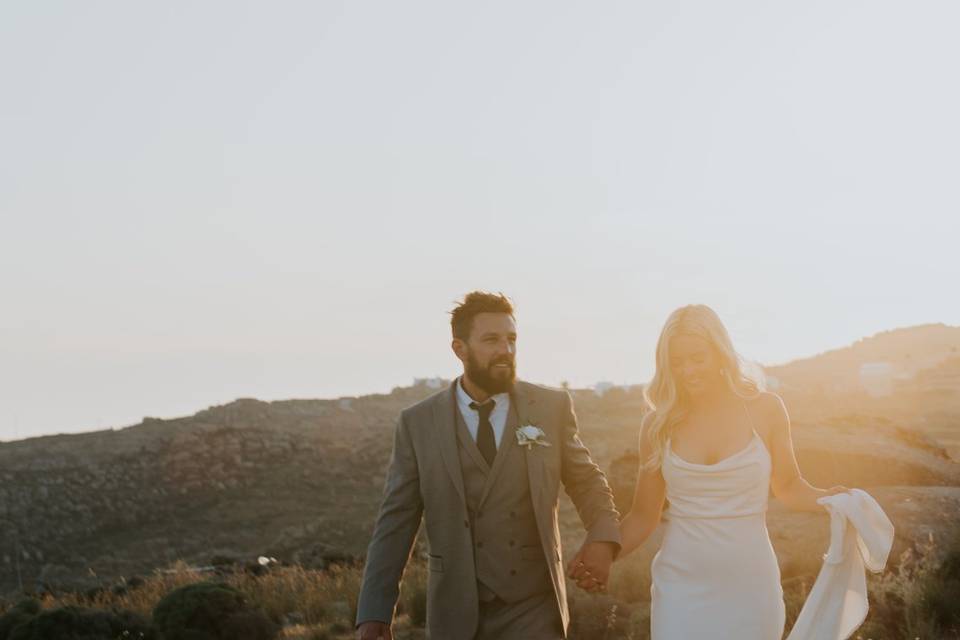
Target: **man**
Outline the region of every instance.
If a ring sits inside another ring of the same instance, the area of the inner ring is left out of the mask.
[[[574,503],[588,534],[577,556],[580,586],[590,591],[604,590],[611,563],[620,548],[617,513],[607,481],[580,440],[570,397],[565,391],[553,390],[516,380],[516,326],[511,303],[505,296],[473,291],[452,312],[453,351],[463,364],[463,374],[450,387],[403,411],[398,422],[383,500],[368,551],[357,615],[359,640],[388,640],[399,591],[399,584],[423,515],[429,544],[428,567],[427,635],[434,640],[554,640],[565,638],[569,620],[558,524],[558,495],[560,481]]]

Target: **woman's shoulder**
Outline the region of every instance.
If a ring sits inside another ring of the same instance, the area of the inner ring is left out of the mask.
[[[785,406],[783,400],[778,394],[768,391],[761,391],[755,395],[747,398],[747,402],[751,409],[775,414],[785,410]]]
[[[774,432],[789,428],[789,419],[785,405],[781,397],[777,393],[762,391],[747,400],[748,407],[753,418],[754,423],[766,439]]]
[[[649,409],[643,416],[641,420],[639,432],[639,437],[641,449],[642,449],[652,446],[652,434],[651,432],[653,421],[655,417],[655,412]]]

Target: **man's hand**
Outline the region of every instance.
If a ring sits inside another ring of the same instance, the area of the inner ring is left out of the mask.
[[[592,593],[602,592],[606,590],[607,582],[609,578],[610,568],[615,556],[615,547],[613,543],[605,542],[585,542],[568,565],[566,574],[576,582],[578,587]]]
[[[377,621],[369,621],[361,623],[357,630],[357,640],[392,640],[392,635],[389,624]]]

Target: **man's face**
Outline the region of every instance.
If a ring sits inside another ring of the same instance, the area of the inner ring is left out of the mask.
[[[466,376],[475,384],[491,395],[511,391],[516,378],[516,365],[515,361],[517,334],[514,319],[507,313],[481,313],[474,317],[470,334],[467,340],[454,339],[453,346],[455,352],[463,363]]]

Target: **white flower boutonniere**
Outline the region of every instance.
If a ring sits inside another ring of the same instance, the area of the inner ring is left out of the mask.
[[[544,432],[539,428],[533,425],[526,425],[517,428],[516,433],[519,446],[525,446],[528,450],[532,449],[533,445],[537,445],[547,447],[551,446],[547,440]]]

